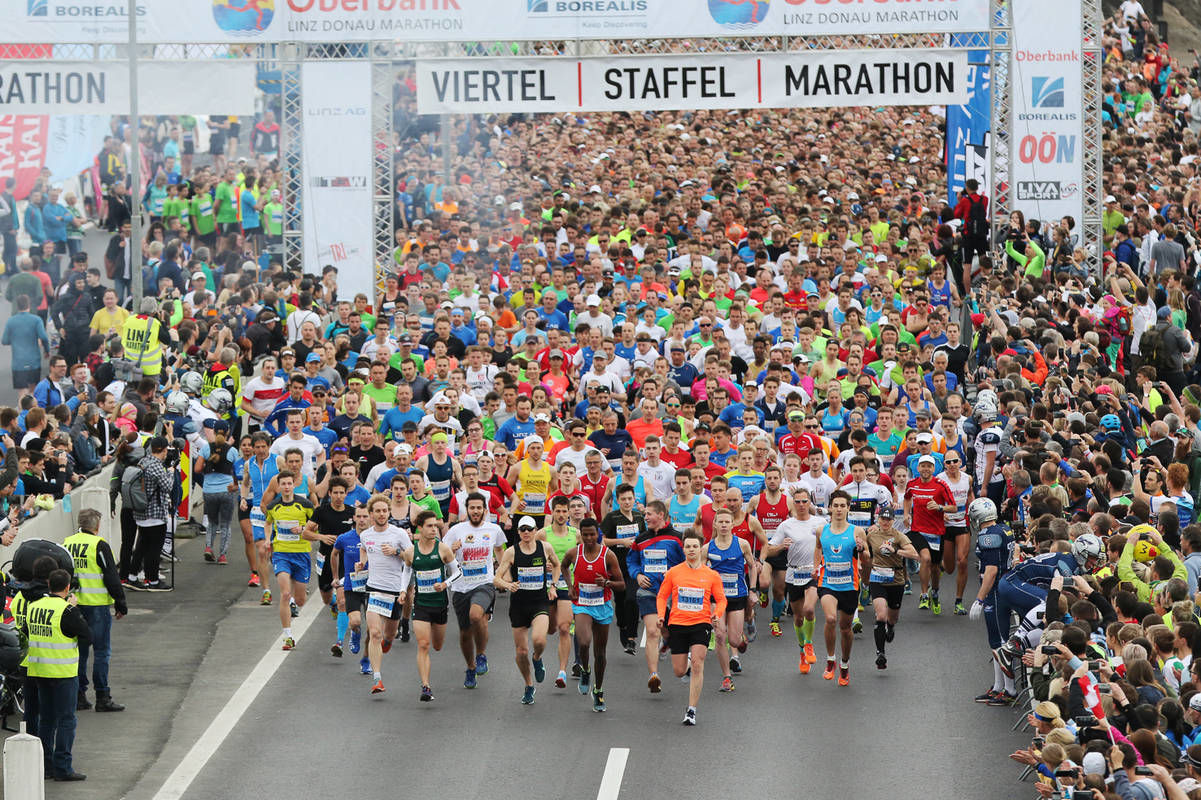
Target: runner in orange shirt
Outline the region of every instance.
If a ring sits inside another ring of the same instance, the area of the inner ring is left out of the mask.
[[[683,725],[696,726],[696,708],[702,691],[704,663],[714,625],[725,615],[727,603],[719,574],[707,565],[704,555],[704,537],[696,531],[688,531],[682,536],[685,562],[668,569],[659,591],[657,601],[660,628],[669,645],[674,673],[678,678],[690,673],[689,702],[683,721]],[[729,517],[728,525],[732,525],[732,514],[727,508],[716,512],[717,516]],[[668,603],[672,606],[670,625],[666,623]]]

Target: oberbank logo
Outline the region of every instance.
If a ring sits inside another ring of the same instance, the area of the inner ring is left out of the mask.
[[[756,27],[766,19],[770,4],[770,0],[707,0],[710,14],[714,21],[726,28],[734,30],[746,30]]]
[[[212,0],[212,9],[215,22],[222,31],[237,36],[255,36],[265,31],[273,21],[275,10],[275,0]]]

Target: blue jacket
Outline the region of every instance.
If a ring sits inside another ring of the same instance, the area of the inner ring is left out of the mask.
[[[56,242],[65,242],[67,238],[67,231],[68,223],[72,216],[68,208],[60,204],[46,204],[42,210],[43,229],[46,240]]]
[[[667,570],[685,561],[680,536],[675,530],[669,527],[658,531],[647,531],[639,535],[627,555],[627,566],[633,586],[638,591],[648,591],[657,595]],[[652,584],[649,589],[644,589],[636,583],[638,576],[644,574]]]
[[[33,244],[40,246],[46,239],[44,228],[44,222],[42,209],[31,203],[26,206],[24,224]]]

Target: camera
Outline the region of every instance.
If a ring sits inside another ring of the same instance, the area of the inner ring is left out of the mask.
[[[1085,714],[1074,717],[1073,720],[1078,727],[1088,727],[1093,725],[1096,723],[1096,719],[1090,714]]]
[[[1088,667],[1090,671],[1098,671],[1104,666],[1106,662],[1102,660],[1098,659],[1099,660],[1093,660],[1088,662]]]
[[[1144,766],[1136,766],[1133,773],[1137,776],[1150,776],[1153,774],[1151,768]]]
[[[1093,791],[1089,789],[1083,790],[1073,790],[1071,797],[1074,800],[1093,800],[1094,796]]]
[[[1040,653],[1044,655],[1053,656],[1060,654],[1057,646],[1053,645],[1044,645],[1040,647]]]

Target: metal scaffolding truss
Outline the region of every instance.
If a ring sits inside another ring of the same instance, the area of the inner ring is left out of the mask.
[[[1103,17],[1100,0],[1084,0],[1082,4],[1082,106],[1083,134],[1082,138],[1083,176],[1082,186],[1083,216],[1081,223],[1081,242],[1087,253],[1094,274],[1101,275],[1103,244],[1102,222],[1104,193],[1102,186],[1103,152],[1102,121],[1102,104],[1103,100],[1102,75],[1104,57],[1101,40]]]
[[[303,157],[302,49],[298,44],[283,45],[279,63],[281,74],[281,164],[284,223],[283,238],[285,268],[296,269],[303,267]]]
[[[999,245],[998,230],[1007,224],[1011,210],[1010,144],[1011,140],[1011,92],[1010,71],[1012,40],[1012,21],[1008,0],[992,0],[991,17],[993,27],[990,48],[990,82],[992,91],[991,106],[992,119],[989,146],[990,169],[992,186],[991,200],[994,253],[994,263],[1003,263],[1004,254]]]
[[[392,92],[395,80],[395,69],[391,60],[375,57],[371,63],[372,85],[373,216],[374,247],[376,270],[375,278],[377,293],[383,294],[383,278],[392,263],[392,256],[395,246],[394,211],[393,124]],[[376,51],[376,56],[383,56],[387,54]]]

